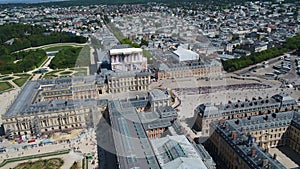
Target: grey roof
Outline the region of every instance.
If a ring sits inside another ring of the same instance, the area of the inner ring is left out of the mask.
[[[169,136],[157,139],[150,140],[153,147],[156,156],[162,168],[167,169],[179,168],[194,169],[203,169],[207,168],[204,164],[201,157],[196,149],[187,139],[184,135],[179,135],[175,136]]]
[[[174,108],[170,106],[165,106],[163,107],[158,107],[156,110],[160,117],[161,118],[167,118],[174,119],[178,117],[178,115]]]
[[[188,70],[201,68],[205,68],[209,69],[209,68],[218,66],[221,67],[221,63],[218,61],[214,59],[210,60],[202,61],[185,61],[178,63],[173,63],[165,62],[161,64],[159,68],[159,72],[170,71]]]
[[[128,44],[123,44],[119,45],[116,45],[111,48],[112,49],[119,49],[130,48],[130,45]]]
[[[149,94],[150,100],[156,101],[154,100],[163,100],[170,99],[171,97],[168,91],[166,91],[158,89],[154,89],[150,91],[149,90]]]
[[[28,81],[21,91],[21,92],[17,97],[16,99],[10,107],[5,113],[2,117],[12,117],[18,115],[18,113],[22,111],[28,106],[32,104],[33,100],[32,100],[37,91],[39,86],[38,82],[34,81]]]
[[[293,119],[295,111],[289,111],[287,112],[283,112],[274,114],[254,116],[250,118],[246,118],[238,119],[227,120],[223,123],[215,122],[211,123],[211,126],[216,129],[215,131],[223,138],[248,165],[251,168],[268,168],[268,166],[262,166],[264,160],[268,160],[268,164],[271,165],[271,169],[281,169],[286,168],[282,164],[277,161],[273,159],[271,155],[265,152],[263,148],[258,146],[254,139],[254,135],[244,135],[249,131],[262,130],[272,128],[276,128],[282,126],[289,126]],[[237,136],[235,140],[231,137],[233,132],[237,132]],[[250,152],[254,149],[256,151],[256,155],[252,157]]]
[[[200,105],[196,107],[196,111],[198,111],[198,112],[203,114],[201,116],[204,118],[212,116],[219,116],[219,112],[218,108],[214,105],[213,105],[210,103],[206,103],[204,104],[200,104]]]
[[[291,124],[293,126],[300,130],[300,113],[299,112],[295,112],[294,115],[294,117]]]
[[[200,156],[201,156],[202,160],[208,169],[214,169],[216,168],[216,164],[210,155],[207,151],[202,144],[194,144],[194,145],[197,149]]]
[[[211,105],[210,103],[201,104],[195,109],[196,113],[199,113],[201,117],[205,118],[218,116],[222,116],[232,114],[233,111],[236,114],[240,113],[251,112],[255,109],[262,109],[266,110],[271,109],[282,107],[284,107],[288,105],[295,105],[297,104],[295,100],[291,97],[287,95],[283,95],[282,94],[278,95],[274,95],[273,97],[269,98],[253,98],[252,100],[248,100],[235,102],[234,103],[230,102],[226,104],[215,105]]]
[[[257,116],[253,116],[250,118],[244,118],[235,120],[227,121],[233,126],[237,129],[241,130],[242,127],[245,132],[250,131],[252,131],[268,129],[273,128],[288,126],[290,125],[294,115],[294,111],[286,111],[288,112],[283,112],[270,114]],[[239,125],[238,126],[237,121],[239,121]]]
[[[105,72],[105,74],[106,75],[108,79],[115,78],[125,78],[129,77],[142,76],[150,76],[151,73],[148,71],[132,71],[120,72],[109,71]]]
[[[148,169],[152,167],[160,168],[152,150],[152,149],[144,129],[139,119],[138,115],[136,111],[133,107],[122,108],[119,101],[112,101],[108,103],[109,111],[110,115],[111,125],[113,129],[113,136],[117,153],[117,156],[120,168],[129,169],[134,167],[138,167],[142,169]]]
[[[69,95],[73,93],[71,92],[82,90],[90,90],[96,88],[96,83],[102,83],[103,81],[100,76],[81,76],[77,77],[73,77],[52,79],[47,80],[29,81],[26,83],[21,92],[10,107],[5,113],[2,117],[7,118],[16,116],[21,115],[36,113],[42,113],[61,110],[61,109],[76,108],[76,106],[72,106],[73,103],[77,105],[88,106],[92,106],[88,103],[96,101],[91,99],[68,101],[68,104],[65,105],[66,100],[59,100],[51,102],[47,101],[41,101],[43,102],[37,101],[39,95],[43,96],[64,95]],[[47,88],[46,90],[42,90],[42,88]]]

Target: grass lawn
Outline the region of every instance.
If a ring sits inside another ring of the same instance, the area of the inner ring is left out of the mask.
[[[79,67],[77,68],[73,68],[70,70],[81,71],[87,71],[87,68],[85,67]]]
[[[58,70],[54,70],[50,72],[48,72],[44,75],[43,79],[49,79],[56,78],[59,76],[55,75],[55,74],[64,70],[60,69]]]
[[[87,68],[76,68],[75,71],[78,71],[72,75],[76,76],[86,76],[87,74]]]
[[[20,76],[20,78],[13,80],[14,83],[20,87],[22,87],[26,82],[30,76],[31,75],[26,75],[28,76]]]
[[[54,70],[50,72],[46,73],[47,74],[53,74],[63,71],[63,69],[58,69],[60,70]]]
[[[48,79],[57,78],[59,76],[52,74],[44,74],[46,75],[42,78],[44,79]]]
[[[74,45],[67,45],[69,46],[66,45],[64,46],[56,46],[43,49],[47,52],[55,51],[59,51],[63,49],[72,47]]]
[[[0,82],[0,92],[6,91],[7,90],[13,88],[13,86],[8,82]]]
[[[75,47],[80,47],[84,45],[82,44],[72,43],[66,44],[62,43],[64,44],[50,44],[42,47],[40,48],[46,51],[46,52],[59,51],[66,48]]]
[[[70,77],[72,76],[70,75],[64,75],[60,76],[61,78]]]
[[[40,160],[33,162],[29,162],[31,161],[23,163],[22,163],[15,167],[14,169],[59,169],[63,164],[64,163],[62,159],[58,158],[53,158],[51,159],[44,160]]]
[[[13,77],[5,77],[0,80],[5,80],[3,81],[7,80],[11,80],[15,78]]]
[[[23,73],[25,74],[14,74],[15,76],[22,77],[27,77],[31,75],[29,74]]]
[[[87,72],[77,72],[72,75],[74,76],[86,76],[87,74]]]
[[[59,75],[68,75],[74,73],[70,71],[64,71],[59,73],[61,74]]]

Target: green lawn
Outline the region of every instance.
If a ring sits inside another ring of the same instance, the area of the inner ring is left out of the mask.
[[[59,73],[61,74],[59,75],[68,75],[74,73],[71,71],[64,71]]]
[[[57,69],[59,70],[54,70],[50,72],[46,73],[47,74],[53,74],[63,71],[63,69]]]
[[[62,43],[64,44],[51,44],[44,46],[43,46],[40,48],[46,51],[46,52],[59,51],[66,48],[75,47],[80,47],[84,46],[83,44],[79,44],[75,43],[66,44]]]
[[[76,68],[73,70],[78,71],[72,75],[76,76],[86,76],[87,74],[87,68]]]
[[[58,70],[54,70],[50,72],[48,72],[44,75],[43,79],[49,79],[56,78],[59,76],[55,75],[55,74],[64,70],[60,69]]]
[[[31,75],[29,74],[23,73],[25,74],[14,74],[15,76],[22,77],[27,77]]]
[[[6,81],[7,80],[11,80],[15,78],[13,77],[5,77],[0,80]]]
[[[46,75],[42,78],[44,79],[48,79],[57,78],[59,76],[52,74],[44,74]]]
[[[10,89],[14,87],[8,82],[0,82],[0,92],[2,92]]]
[[[74,45],[67,45],[63,46],[56,46],[43,49],[47,52],[55,51],[59,51],[66,48],[70,48]]]
[[[22,87],[26,82],[30,76],[31,75],[26,75],[28,76],[20,76],[20,78],[13,80],[14,83],[20,87]]]
[[[45,160],[40,160],[33,162],[29,161],[29,162],[22,163],[15,167],[14,169],[59,169],[63,164],[64,163],[62,159],[58,158],[54,158]]]

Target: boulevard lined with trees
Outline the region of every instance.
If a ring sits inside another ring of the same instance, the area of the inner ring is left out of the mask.
[[[223,67],[225,71],[231,72],[250,66],[276,57],[282,55],[287,52],[290,51],[298,49],[300,49],[300,35],[297,35],[297,36],[290,38],[287,39],[283,46],[275,47],[269,49],[261,52],[253,53],[251,55],[247,56],[243,56],[239,58],[230,59],[225,61],[223,59],[222,61]]]

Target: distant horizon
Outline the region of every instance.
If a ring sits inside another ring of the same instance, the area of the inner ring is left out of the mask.
[[[21,3],[25,4],[40,3],[52,2],[63,1],[70,1],[68,0],[0,0],[0,4],[14,4]]]

